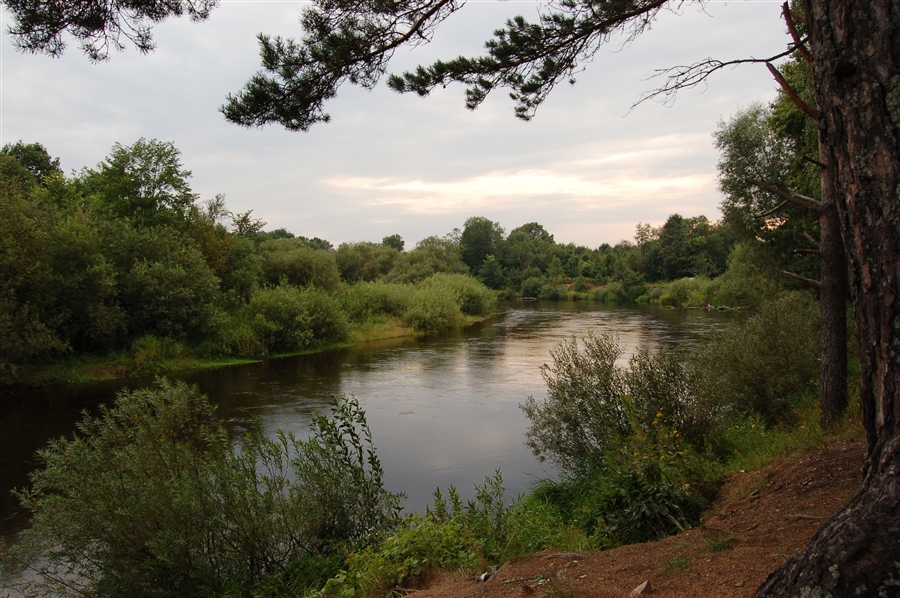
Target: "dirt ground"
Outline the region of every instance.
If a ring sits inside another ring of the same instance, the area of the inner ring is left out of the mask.
[[[569,553],[547,552],[521,558],[503,565],[484,582],[468,575],[444,573],[422,580],[417,590],[397,588],[395,593],[411,598],[542,598],[608,597],[625,598],[646,581],[650,583],[640,596],[669,597],[704,597],[721,598],[750,596],[767,575],[808,543],[819,527],[851,498],[860,486],[864,444],[862,440],[837,443],[802,456],[786,459],[757,472],[731,474],[721,489],[716,503],[701,526],[662,540],[603,552]]]

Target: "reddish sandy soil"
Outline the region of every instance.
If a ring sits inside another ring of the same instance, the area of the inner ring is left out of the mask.
[[[485,582],[460,574],[442,573],[423,580],[416,591],[397,589],[394,594],[404,594],[409,598],[520,598],[628,597],[641,583],[649,581],[649,588],[639,595],[658,597],[706,597],[721,598],[750,596],[767,575],[808,542],[825,520],[838,511],[859,489],[864,446],[861,440],[837,443],[810,453],[778,462],[758,472],[731,474],[722,488],[710,514],[701,526],[659,541],[602,552],[572,553],[546,552],[521,558],[504,565]]]

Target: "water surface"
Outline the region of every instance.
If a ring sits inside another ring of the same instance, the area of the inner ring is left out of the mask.
[[[509,497],[526,491],[535,479],[556,474],[550,465],[538,463],[523,442],[528,423],[518,406],[529,396],[545,397],[545,385],[538,367],[550,360],[550,352],[561,340],[602,332],[617,333],[624,351],[623,362],[638,348],[654,350],[661,346],[694,345],[704,342],[711,330],[727,325],[731,314],[629,306],[613,306],[579,302],[507,304],[501,313],[468,329],[424,338],[386,341],[340,350],[205,371],[180,373],[170,376],[197,384],[214,402],[231,431],[240,432],[256,415],[265,433],[271,435],[280,429],[301,436],[308,434],[312,411],[325,411],[332,395],[355,395],[366,412],[389,490],[406,492],[408,509],[423,511],[435,489],[455,485],[464,499],[473,496],[473,486],[501,468]],[[8,492],[27,483],[27,474],[34,465],[33,453],[51,438],[71,433],[81,411],[112,401],[117,390],[152,385],[152,378],[133,379],[47,388],[8,399],[0,409],[0,535],[9,536],[28,522]]]

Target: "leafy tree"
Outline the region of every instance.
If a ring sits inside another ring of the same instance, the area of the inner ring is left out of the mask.
[[[312,248],[300,238],[267,240],[261,243],[258,248],[258,252],[264,278],[271,286],[283,282],[302,287],[314,286],[332,292],[340,283],[340,276],[337,259],[334,253]]]
[[[504,235],[504,230],[500,225],[484,217],[472,217],[466,220],[460,239],[459,246],[461,259],[469,268],[473,272],[478,272],[488,255],[499,255],[501,251],[501,245]]]
[[[237,235],[254,235],[260,232],[262,228],[268,224],[259,218],[252,218],[251,215],[253,210],[249,210],[245,212],[236,214],[228,212],[232,222],[232,232]]]
[[[393,267],[384,278],[386,282],[397,282],[414,283],[423,280],[436,273],[442,272],[451,273],[469,273],[468,268],[461,258],[460,254],[459,243],[450,238],[442,238],[435,236],[431,236],[419,241],[413,250],[400,253],[397,257]]]
[[[86,169],[80,174],[86,194],[95,193],[100,197],[101,205],[114,217],[126,219],[135,226],[152,226],[164,224],[176,224],[186,221],[197,195],[192,192],[188,182],[191,172],[183,168],[180,157],[182,153],[171,143],[141,138],[131,146],[114,145],[109,156],[94,169]]]
[[[399,234],[395,234],[384,237],[382,240],[382,244],[397,250],[398,252],[402,252],[404,248],[404,242],[402,238]]]
[[[42,184],[47,177],[62,175],[59,158],[52,158],[42,144],[38,143],[24,144],[21,140],[13,144],[4,145],[0,153],[14,157],[18,162],[36,178],[38,183]]]
[[[384,243],[380,244],[368,242],[360,242],[358,243],[342,243],[336,251],[335,258],[343,280],[351,283],[359,281],[373,281],[388,273],[393,267],[399,254],[399,250]]]

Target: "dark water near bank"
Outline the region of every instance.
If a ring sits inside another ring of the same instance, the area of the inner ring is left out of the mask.
[[[196,384],[212,399],[231,430],[238,432],[256,415],[267,435],[279,429],[299,435],[307,434],[312,410],[326,410],[331,395],[354,395],[365,409],[389,489],[408,494],[407,507],[422,512],[435,488],[456,485],[464,499],[473,496],[472,486],[501,468],[509,497],[525,492],[536,479],[554,475],[553,469],[537,462],[523,443],[528,421],[518,407],[528,396],[543,397],[546,389],[538,367],[550,360],[550,352],[561,340],[594,332],[616,332],[624,349],[623,364],[635,349],[703,343],[711,330],[728,325],[732,314],[577,303],[535,303],[508,304],[502,313],[466,330],[420,339],[402,339],[368,344],[363,346],[210,371],[180,373],[171,376]],[[112,400],[118,390],[152,384],[151,378],[46,388],[4,400],[0,408],[0,536],[7,537],[28,523],[9,491],[27,483],[27,473],[34,465],[33,453],[51,438],[71,433],[81,411]]]

